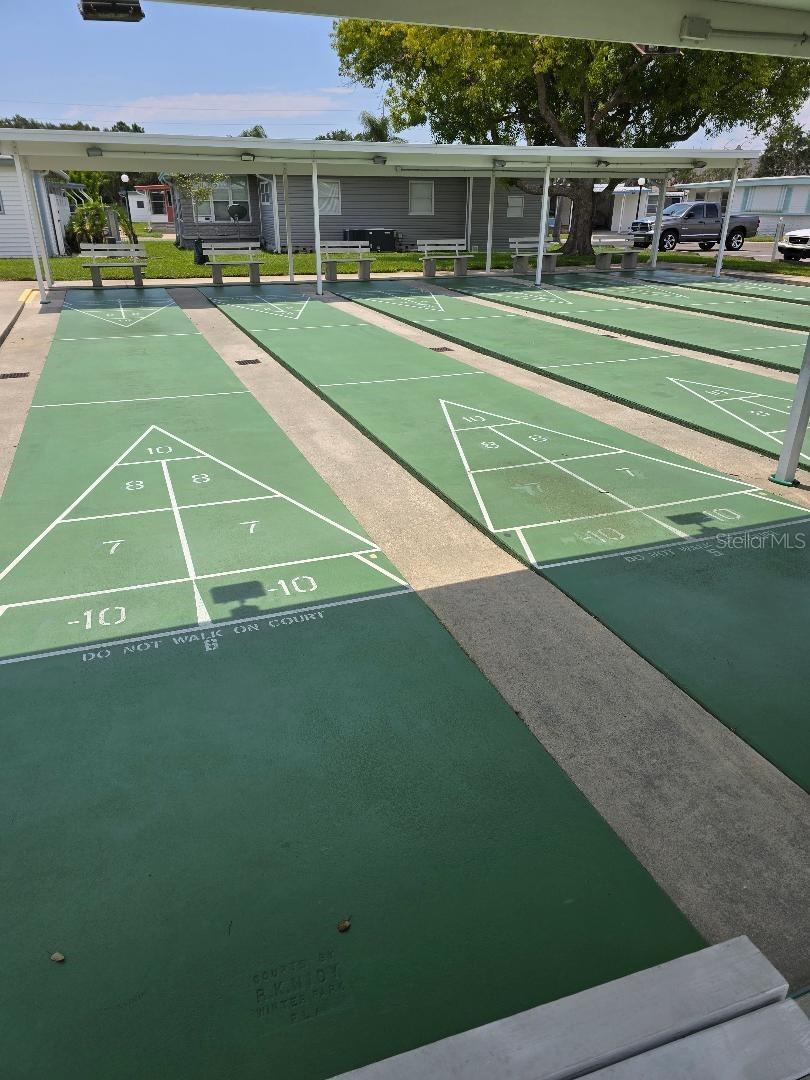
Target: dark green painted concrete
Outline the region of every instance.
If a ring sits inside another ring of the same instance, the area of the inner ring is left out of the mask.
[[[4,913],[2,1074],[16,1080],[321,1078],[694,950],[701,940],[420,601],[374,567],[397,573],[276,425],[176,309],[159,316],[185,328],[170,351],[154,337],[155,357],[134,329],[76,346],[78,317],[62,315],[0,508],[3,560],[12,559],[119,458],[70,515],[93,519],[59,523],[0,584],[0,605],[187,574],[162,480],[168,471],[179,510],[196,572],[222,575],[196,582],[214,625],[197,626],[189,581],[4,609],[0,688],[0,788],[3,810],[1,891]],[[350,556],[264,571],[238,568],[338,553],[360,546],[369,564]],[[85,631],[81,612],[126,609],[125,623]],[[316,588],[288,598],[279,585],[305,576]],[[290,496],[276,499],[222,462]],[[149,400],[123,402],[119,379]],[[293,505],[290,497],[332,520],[334,526]],[[191,458],[191,444],[220,460]],[[115,398],[116,405],[63,405]]]
[[[795,389],[791,384],[743,371],[737,371],[695,358],[666,353],[618,339],[510,313],[504,314],[458,297],[431,293],[429,285],[413,281],[380,281],[369,283],[341,282],[331,287],[340,295],[363,302],[409,324],[496,357],[736,443],[778,457]],[[810,434],[801,464],[810,466]]]
[[[259,307],[228,305],[227,290],[205,289],[235,322],[444,498],[503,545],[547,576],[800,784],[810,788],[810,735],[806,722],[807,679],[803,645],[810,633],[810,556],[806,515],[798,508],[485,373],[457,363],[448,371],[448,358],[341,314],[330,315],[330,304],[310,302],[298,334],[288,333]],[[273,286],[262,286],[261,296],[273,297]]]
[[[568,321],[601,328],[649,340],[680,346],[789,371],[799,371],[807,337],[797,332],[721,319],[684,311],[674,311],[646,305],[637,306],[619,302],[599,294],[576,293],[551,284],[538,287],[518,280],[475,275],[459,279],[441,278],[444,287],[472,295],[486,297],[514,307],[535,311]]]
[[[674,282],[649,278],[645,280],[604,273],[591,275],[581,274],[553,274],[546,277],[547,284],[628,300],[703,314],[710,314],[733,320],[738,320],[810,332],[810,313],[805,306],[787,303],[777,298],[768,299],[752,295],[745,296],[735,292],[684,287]]]

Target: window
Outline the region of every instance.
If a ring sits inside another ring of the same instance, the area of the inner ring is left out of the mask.
[[[703,192],[696,192],[694,196],[695,201],[705,201],[706,197],[705,191]]]
[[[136,207],[139,209],[143,209],[145,208],[145,204],[144,200],[136,200]]]
[[[272,205],[272,181],[261,181],[259,188],[260,202],[264,205]]]
[[[210,199],[195,204],[195,217],[198,222],[208,223],[229,222],[228,206],[234,203],[245,203],[250,208],[248,193],[248,182],[247,177],[233,176],[215,186]],[[250,214],[246,220],[250,221]]]
[[[318,193],[319,215],[324,216],[341,216],[341,188],[340,181],[318,178]]]
[[[523,195],[507,194],[507,201],[506,218],[522,218],[524,215],[524,204],[525,200]]]
[[[740,206],[741,211],[746,211],[750,208],[754,192],[754,188],[751,186],[745,186],[742,190],[742,198]]]
[[[794,188],[791,186],[787,186],[781,189],[779,202],[777,208],[778,213],[783,213],[789,210]]]
[[[434,214],[434,182],[430,180],[410,180],[409,185],[409,215],[431,216]]]
[[[719,215],[718,208],[716,203],[705,203],[705,215],[706,219],[718,219]]]
[[[166,212],[166,202],[164,192],[160,191],[149,192],[151,205],[151,212],[156,215],[164,215]]]

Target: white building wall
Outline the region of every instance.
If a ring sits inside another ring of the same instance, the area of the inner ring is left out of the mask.
[[[0,257],[30,257],[30,247],[26,227],[24,205],[13,165],[9,167],[0,162],[0,199],[2,203],[2,212],[0,212]]]

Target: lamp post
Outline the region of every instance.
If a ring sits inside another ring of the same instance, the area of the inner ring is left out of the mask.
[[[123,200],[127,213],[130,229],[130,236],[133,237],[135,236],[130,204],[129,205],[128,193],[126,189],[122,189],[119,193]],[[120,175],[122,183],[127,184],[129,181],[129,175],[125,173]]]
[[[646,182],[646,178],[640,176],[637,181],[638,187],[637,208],[636,215],[636,219],[638,219],[640,211],[640,201],[643,188]]]

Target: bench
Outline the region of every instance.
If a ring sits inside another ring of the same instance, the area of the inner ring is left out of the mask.
[[[421,254],[421,258],[423,262],[423,276],[426,280],[435,278],[437,260],[441,258],[453,258],[453,272],[455,277],[463,277],[467,275],[468,263],[472,255],[466,252],[466,239],[417,240],[417,249]]]
[[[508,242],[512,252],[512,263],[513,273],[520,274],[529,274],[529,257],[537,254],[538,238],[535,237],[510,237]],[[556,271],[557,252],[544,253],[542,269],[543,274]]]
[[[601,271],[607,271],[611,269],[613,254],[621,254],[621,270],[633,270],[637,268],[638,262],[638,251],[631,246],[615,250],[616,246],[615,241],[606,241],[602,243],[595,241],[593,245],[595,253],[595,269]],[[603,247],[609,247],[611,250],[599,250]]]
[[[81,255],[90,258],[88,262],[82,264],[83,268],[89,268],[93,287],[103,288],[102,271],[106,269],[124,268],[132,271],[135,287],[143,287],[143,278],[142,271],[147,259],[145,248],[141,245],[124,243],[98,244],[80,244]]]
[[[257,245],[234,242],[208,242],[203,244],[203,253],[206,257],[211,268],[213,285],[223,286],[223,267],[240,266],[248,266],[250,284],[255,285],[260,285],[260,251]]]
[[[371,253],[369,241],[330,241],[321,245],[320,250],[321,258],[325,268],[325,280],[332,282],[337,281],[337,267],[339,262],[358,262],[358,281],[370,281],[371,264],[374,257]]]

